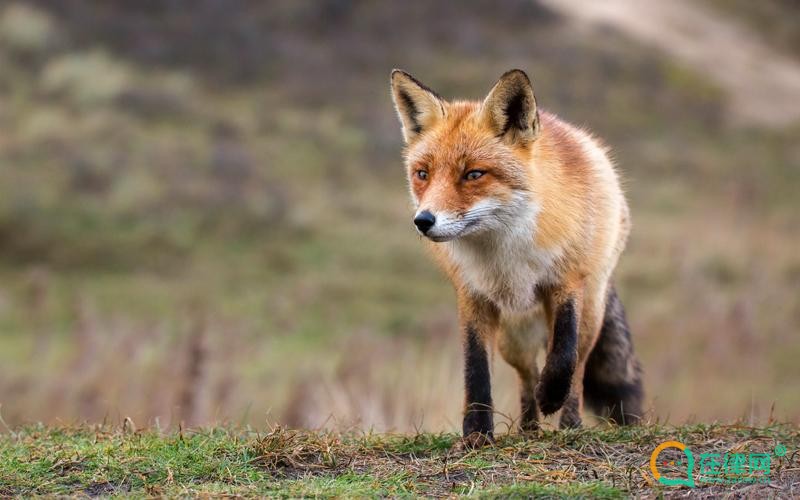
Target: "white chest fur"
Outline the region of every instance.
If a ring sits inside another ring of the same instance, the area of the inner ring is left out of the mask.
[[[502,313],[509,315],[523,314],[537,307],[536,292],[537,285],[548,283],[552,281],[555,260],[559,257],[557,252],[536,248],[533,237],[533,220],[529,226],[520,227],[516,230],[502,231],[489,235],[483,234],[450,242],[450,251],[453,261],[466,285],[476,293],[489,299],[499,307]]]

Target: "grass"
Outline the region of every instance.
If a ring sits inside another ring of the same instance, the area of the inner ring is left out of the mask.
[[[573,497],[618,498],[630,495],[658,495],[675,491],[654,481],[648,467],[650,454],[658,443],[675,439],[687,444],[698,458],[701,452],[728,453],[771,452],[779,442],[789,450],[785,457],[773,457],[769,484],[699,485],[703,494],[737,493],[750,496],[762,494],[796,496],[800,488],[800,429],[786,424],[751,427],[736,425],[691,425],[680,427],[653,425],[630,428],[600,427],[566,431],[541,431],[536,435],[524,436],[513,434],[499,436],[496,445],[478,450],[454,451],[457,435],[421,433],[415,435],[299,431],[276,427],[263,434],[248,428],[223,427],[163,433],[155,429],[134,430],[128,420],[122,427],[100,426],[56,427],[34,426],[7,432],[0,437],[0,495],[201,495],[340,496],[475,496],[489,498],[528,497]]]

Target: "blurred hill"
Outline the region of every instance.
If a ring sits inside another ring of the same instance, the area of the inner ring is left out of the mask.
[[[688,59],[613,23],[582,20],[574,11],[531,1],[405,2],[401,4],[343,0],[274,2],[204,0],[80,1],[35,0],[0,3],[0,412],[7,422],[133,417],[137,421],[204,423],[226,419],[261,423],[265,416],[297,426],[356,422],[378,428],[454,428],[461,401],[459,345],[452,291],[424,254],[412,230],[401,158],[401,137],[388,92],[389,70],[404,67],[447,97],[482,98],[502,71],[519,66],[530,73],[541,105],[594,131],[612,145],[632,204],[634,231],[617,275],[644,364],[654,418],[765,419],[771,416],[800,419],[800,397],[789,381],[798,379],[800,300],[800,212],[795,192],[800,188],[800,121],[790,117],[798,102],[769,89],[759,92],[757,68],[747,89],[778,107],[781,120],[748,120],[747,104],[719,74],[739,47],[713,47],[704,59]],[[707,1],[700,4],[712,28],[743,33],[759,50],[758,64],[796,68],[799,63],[797,9],[787,0],[752,3]],[[516,380],[498,361],[496,392],[500,407],[516,414]],[[696,24],[696,12],[688,3],[674,13]],[[641,15],[659,15],[654,1]]]
[[[578,0],[556,1],[544,0],[548,6],[566,15],[575,24],[603,25],[620,31],[630,37],[657,48],[711,79],[725,91],[729,101],[730,114],[742,124],[773,125],[788,125],[800,119],[800,103],[796,98],[800,83],[800,63],[796,59],[779,54],[769,42],[727,18],[720,18],[701,4],[679,0],[667,2],[638,2],[634,0],[614,0],[607,2],[587,4]],[[800,20],[800,11],[791,8],[790,3],[764,2],[774,18],[773,24],[780,25],[785,21],[779,16],[782,4],[787,14],[796,21]],[[753,9],[745,9],[741,6],[738,10],[752,18]],[[770,38],[777,42],[786,37],[779,32]]]

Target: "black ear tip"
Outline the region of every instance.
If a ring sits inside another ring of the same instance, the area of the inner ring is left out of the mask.
[[[415,78],[415,77],[403,70],[395,68],[391,73],[391,84],[394,86],[411,87],[415,86],[424,91],[430,94],[437,99],[442,100],[441,96],[433,90]]]
[[[526,72],[520,69],[515,68],[508,71],[503,74],[500,78],[500,80],[513,80],[519,83],[527,83],[529,86],[531,82]]]
[[[410,76],[407,72],[403,70],[398,68],[394,68],[391,72],[391,80],[393,80],[398,77],[404,76],[408,78]]]

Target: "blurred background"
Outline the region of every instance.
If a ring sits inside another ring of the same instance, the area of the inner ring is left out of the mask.
[[[650,417],[664,422],[800,420],[800,42],[800,8],[794,0],[701,0],[589,2],[546,0],[444,2],[149,0],[0,1],[0,414],[8,426],[28,422],[118,422],[129,416],[140,426],[279,422],[294,426],[358,426],[380,430],[457,430],[460,426],[462,371],[454,295],[446,279],[436,270],[412,228],[399,125],[389,98],[389,70],[401,66],[447,97],[481,99],[504,70],[519,66],[531,75],[540,105],[596,132],[610,144],[625,180],[635,227],[616,276],[644,366]],[[516,378],[498,357],[492,368],[501,429],[518,413]]]

